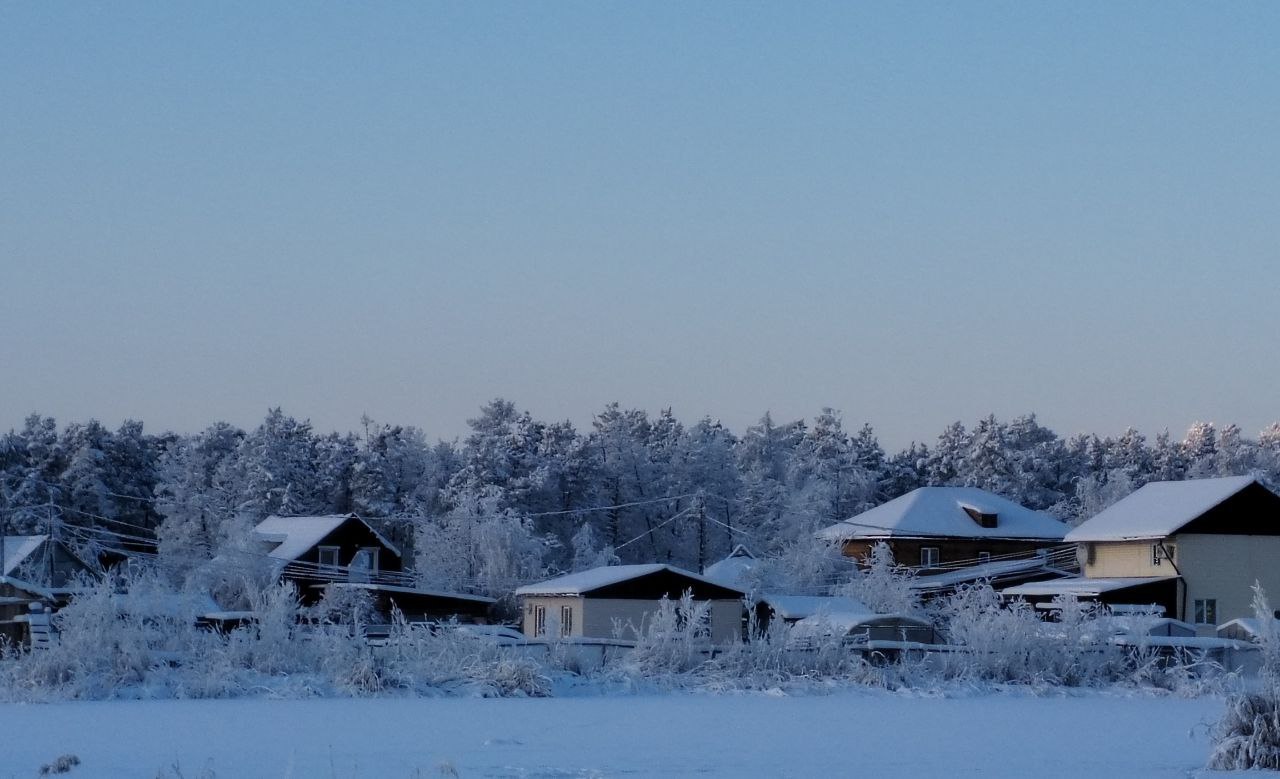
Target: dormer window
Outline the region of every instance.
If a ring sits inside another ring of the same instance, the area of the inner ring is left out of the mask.
[[[967,514],[981,527],[987,529],[996,528],[998,522],[996,513],[992,512],[985,512],[975,507],[966,505],[962,507]]]

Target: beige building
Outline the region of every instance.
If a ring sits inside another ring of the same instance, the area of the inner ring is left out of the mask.
[[[650,621],[662,598],[677,600],[690,591],[694,600],[709,603],[709,617],[705,628],[712,643],[728,644],[740,636],[744,609],[742,591],[675,567],[661,564],[604,566],[516,589],[521,602],[523,633],[530,638],[608,638],[635,639]]]
[[[1050,597],[1055,594],[1087,593],[1106,603],[1151,604],[1162,606],[1167,616],[1196,624],[1200,635],[1213,635],[1216,626],[1237,618],[1251,617],[1252,585],[1259,581],[1275,602],[1280,602],[1280,497],[1249,476],[1149,483],[1068,533],[1065,540],[1076,544],[1084,578],[1005,589],[1004,595]]]

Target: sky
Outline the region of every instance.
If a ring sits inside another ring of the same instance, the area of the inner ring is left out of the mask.
[[[219,419],[253,427],[275,405],[323,430],[356,430],[363,415],[454,438],[485,401],[502,395],[538,417],[586,424],[607,403],[674,412],[689,423],[707,414],[740,431],[769,409],[778,420],[812,416],[826,405],[843,411],[847,427],[872,422],[887,447],[935,438],[948,422],[1034,412],[1058,433],[1183,430],[1193,421],[1237,422],[1248,434],[1280,418],[1280,45],[1280,3],[1122,3],[236,3],[0,4],[0,430],[37,411],[67,421],[144,419],[149,430],[196,431]]]

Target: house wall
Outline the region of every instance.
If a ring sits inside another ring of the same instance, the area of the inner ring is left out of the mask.
[[[619,637],[625,640],[635,640],[637,631],[647,624],[658,607],[659,601],[636,599],[608,599],[573,597],[529,596],[524,598],[522,606],[522,630],[526,637],[535,638],[535,606],[545,606],[548,621],[559,618],[561,606],[568,606],[574,609],[571,637],[614,638],[614,619],[618,620],[625,628]],[[743,611],[742,601],[736,600],[711,600],[711,638],[714,644],[727,644],[740,637]]]
[[[616,617],[625,627],[621,638],[631,640],[636,639],[636,632],[646,625],[658,608],[659,600],[586,599],[583,623],[584,636],[614,638],[614,621]],[[731,643],[741,636],[742,615],[744,607],[741,600],[710,600],[711,642],[718,644]]]
[[[964,562],[973,563],[981,552],[986,552],[995,557],[1011,554],[1028,554],[1040,549],[1050,548],[1061,545],[1062,541],[1046,540],[956,539],[952,538],[924,539],[853,539],[843,543],[842,551],[845,556],[861,560],[869,556],[872,546],[883,540],[889,545],[897,564],[915,567],[921,563],[921,547],[938,547],[941,564]]]
[[[1215,534],[1180,534],[1174,538],[1177,548],[1177,562],[1186,583],[1185,593],[1184,620],[1194,622],[1193,602],[1198,599],[1213,599],[1217,601],[1216,624],[1222,624],[1234,619],[1253,616],[1251,604],[1253,595],[1251,588],[1256,580],[1267,591],[1274,606],[1280,606],[1280,536],[1219,535]],[[1200,635],[1214,635],[1213,627],[1199,626]]]
[[[1078,552],[1084,575],[1090,578],[1141,577],[1168,576],[1177,575],[1169,561],[1162,561],[1160,565],[1152,565],[1152,547],[1156,540],[1117,542],[1088,542],[1079,545]],[[1165,543],[1175,547],[1175,562],[1180,568],[1182,551],[1176,540],[1166,538]],[[1089,562],[1089,546],[1093,547],[1093,563]]]
[[[523,599],[522,610],[522,631],[527,638],[537,638],[535,620],[535,606],[543,606],[546,610],[548,623],[553,619],[558,620],[563,606],[570,606],[573,610],[573,622],[569,636],[578,637],[594,635],[590,633],[584,633],[584,599],[580,597],[528,596]],[[607,632],[603,637],[612,637]]]

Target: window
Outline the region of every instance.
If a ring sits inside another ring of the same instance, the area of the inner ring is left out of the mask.
[[[335,567],[339,566],[339,547],[335,546],[322,546],[318,548],[318,561],[321,566],[328,566]]]
[[[940,561],[940,549],[937,547],[922,547],[920,555],[920,566],[927,568],[937,566]]]
[[[534,606],[534,614],[533,619],[534,625],[533,636],[541,636],[546,634],[546,610],[545,606]]]
[[[1160,566],[1164,560],[1174,561],[1175,546],[1160,543],[1152,544],[1152,566]]]
[[[1194,623],[1202,625],[1217,625],[1216,603],[1216,599],[1196,599],[1194,602]]]
[[[560,636],[567,637],[572,634],[573,624],[573,610],[572,606],[561,606],[560,613]]]
[[[977,560],[979,564],[989,563],[991,559],[991,553],[987,551],[979,551],[977,554]]]
[[[1086,565],[1092,565],[1096,564],[1097,554],[1097,548],[1095,543],[1087,543],[1085,546],[1085,551]]]

